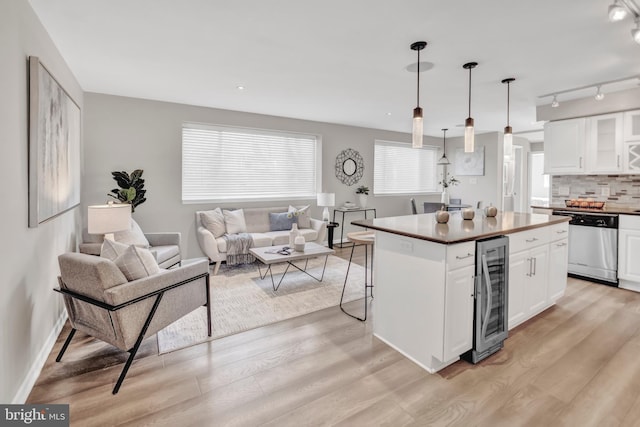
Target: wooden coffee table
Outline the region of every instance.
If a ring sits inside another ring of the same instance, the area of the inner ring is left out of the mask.
[[[277,252],[289,245],[272,246],[259,248],[250,248],[250,253],[256,257],[260,262],[258,266],[260,278],[264,279],[268,273],[270,275],[274,291],[277,291],[290,267],[293,267],[320,282],[323,280],[328,256],[334,254],[334,250],[313,242],[306,243],[304,252],[299,252],[295,251],[291,248],[289,256]],[[307,271],[307,265],[310,258],[320,257],[325,255],[325,260],[321,276],[319,277],[314,276]],[[277,285],[275,283],[272,272],[271,265],[280,263],[286,263],[288,264]],[[293,263],[296,261],[301,261],[306,261],[303,269]],[[267,268],[264,274],[262,274],[260,263],[265,264]]]

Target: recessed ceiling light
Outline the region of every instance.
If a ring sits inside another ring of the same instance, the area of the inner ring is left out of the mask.
[[[386,116],[390,116],[393,114],[391,112],[387,112],[386,115]]]
[[[609,6],[608,11],[609,18],[610,22],[615,22],[625,19],[628,14],[627,9],[620,4],[619,0],[615,0],[613,4]]]
[[[236,89],[241,91],[245,89],[245,86],[241,85],[237,85],[239,86],[236,86]]]

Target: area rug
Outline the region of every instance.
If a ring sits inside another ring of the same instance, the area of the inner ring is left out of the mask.
[[[338,305],[340,300],[348,262],[335,256],[329,256],[323,281],[319,282],[301,272],[290,268],[278,290],[274,292],[269,275],[260,280],[257,263],[247,265],[228,267],[223,265],[217,276],[211,276],[212,337],[207,336],[206,306],[200,308],[158,332],[158,347],[161,354],[204,342]],[[364,267],[351,263],[349,278],[345,292],[345,302],[356,300],[364,297]],[[310,259],[307,269],[313,275],[319,277],[322,272],[324,257]],[[276,285],[287,264],[273,265],[273,274]],[[304,261],[296,264],[304,267]],[[263,273],[266,269],[261,265]]]

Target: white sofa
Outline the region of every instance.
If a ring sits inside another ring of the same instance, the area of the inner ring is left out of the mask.
[[[275,231],[270,231],[270,221],[269,214],[287,212],[289,207],[270,207],[266,208],[247,208],[243,209],[247,232],[253,237],[253,247],[262,247],[288,244],[289,240],[289,230]],[[195,213],[197,239],[202,250],[211,262],[215,262],[214,275],[218,272],[221,262],[226,260],[226,240],[222,237],[215,238],[212,232],[205,228],[201,219],[202,210]],[[310,222],[311,228],[300,228],[300,232],[307,242],[321,242],[325,240],[327,231],[325,222],[317,219],[310,218]]]

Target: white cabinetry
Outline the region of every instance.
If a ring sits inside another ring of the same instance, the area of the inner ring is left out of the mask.
[[[474,281],[475,265],[465,267],[454,270],[447,273],[445,297],[445,323],[444,346],[444,360],[449,360],[460,355],[472,348],[473,341]]]
[[[619,287],[636,291],[640,291],[640,262],[638,262],[638,254],[640,254],[640,216],[630,215],[619,215],[619,233],[618,264],[618,269]]]
[[[558,299],[563,296],[566,289],[567,279],[568,255],[568,239],[566,235],[563,239],[551,242],[549,252],[549,275],[548,279],[549,283],[548,292],[550,301],[554,302]]]
[[[508,309],[508,328],[512,328],[534,316],[554,303],[563,294],[566,287],[567,275],[567,247],[568,221],[550,227],[546,227],[510,234],[509,304]]]
[[[584,164],[586,121],[583,117],[578,119],[564,120],[546,123],[544,129],[544,140],[545,160],[544,173],[549,174],[582,173],[584,170]]]
[[[627,173],[640,174],[640,110],[626,112],[624,114],[624,134],[623,157],[624,172]]]
[[[587,166],[585,171],[589,173],[617,173],[622,171],[623,139],[623,113],[617,113],[591,117],[587,119],[587,128],[589,131],[586,150]]]
[[[640,141],[640,110],[636,110],[634,111],[629,111],[624,113],[624,141]]]
[[[636,174],[640,173],[640,110],[621,113],[614,113],[589,117],[549,122],[545,126],[545,173],[552,174],[619,174],[623,173]]]

